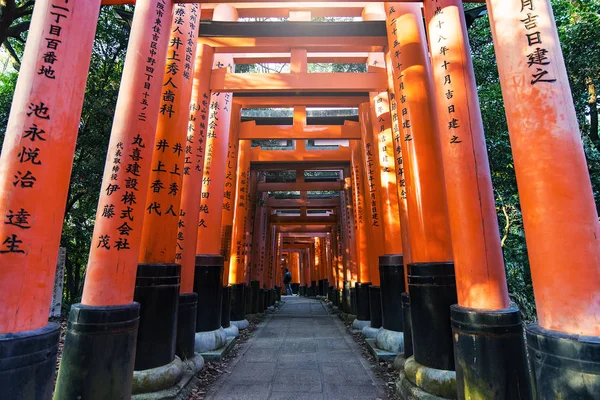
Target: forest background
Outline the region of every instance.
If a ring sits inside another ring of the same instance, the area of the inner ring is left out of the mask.
[[[63,302],[63,309],[68,310],[71,304],[80,301],[106,154],[130,29],[127,15],[133,10],[132,6],[102,7],[97,28],[77,142],[60,246],[67,248]],[[522,218],[502,96],[488,17],[484,16],[475,20],[468,30],[494,186],[497,213],[511,299],[519,305],[526,320],[535,321],[535,307]],[[596,203],[600,205],[600,142],[598,120],[598,90],[600,83],[600,0],[552,0],[554,11],[571,87]],[[0,131],[3,140],[34,1],[0,0]],[[260,71],[277,72],[269,65],[237,66],[236,72]],[[361,71],[365,66],[349,65],[333,65],[335,71]],[[315,65],[316,71],[323,72],[332,67]],[[466,10],[481,6],[465,3]],[[280,72],[288,66],[275,66]]]

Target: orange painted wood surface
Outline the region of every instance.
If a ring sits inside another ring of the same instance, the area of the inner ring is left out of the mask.
[[[248,267],[247,262],[249,261],[248,254],[252,238],[250,234],[251,219],[250,210],[252,205],[251,190],[251,181],[250,159],[251,141],[245,140],[239,141],[239,152],[236,191],[233,204],[234,208],[232,238],[230,250],[230,261],[229,280],[232,284],[243,282]]]
[[[351,166],[352,171],[351,176],[352,180],[353,210],[356,229],[357,274],[352,283],[358,282],[369,282],[370,273],[369,266],[369,251],[367,237],[368,232],[367,227],[367,214],[369,204],[366,203],[364,183],[366,176],[363,165],[362,144],[359,142],[351,142],[352,159]]]
[[[487,1],[508,125],[520,199],[539,323],[543,328],[575,334],[600,336],[600,228],[578,124],[550,1],[537,0],[526,6],[512,2],[494,0]]]
[[[395,84],[395,94],[402,120],[400,131],[407,196],[410,237],[411,261],[415,263],[420,262],[443,262],[452,261],[452,252],[440,145],[431,68],[422,19],[421,6],[417,4],[401,3],[386,3],[386,23]]]
[[[361,124],[361,132],[364,138],[361,140],[362,148],[362,161],[364,173],[363,178],[364,201],[365,225],[369,258],[368,259],[368,266],[370,270],[369,282],[376,286],[380,284],[379,265],[379,256],[386,254],[385,248],[384,213],[381,200],[381,194],[382,190],[381,183],[380,166],[376,147],[378,144],[376,137],[373,132],[373,126],[369,103],[364,103],[359,106],[359,117]]]
[[[181,265],[181,280],[180,289],[181,293],[193,293],[193,286],[195,266],[196,242],[198,231],[199,213],[195,211],[200,207],[202,185],[200,183],[203,177],[204,161],[206,150],[206,134],[208,123],[210,94],[208,82],[211,74],[214,50],[205,45],[197,45],[192,93],[189,110],[188,133],[186,141],[185,155],[183,168],[182,191],[180,209],[180,219],[176,247],[176,259]]]
[[[97,306],[126,304],[132,302],[136,275],[147,192],[151,170],[152,152],[157,125],[169,37],[168,29],[159,34],[153,31],[156,26],[170,26],[172,7],[170,0],[140,0],[136,5],[110,139],[95,224],[82,299],[83,304]]]
[[[226,286],[230,283],[230,263],[232,247],[234,215],[236,200],[239,169],[238,163],[239,145],[238,135],[241,116],[241,106],[233,103],[233,108],[229,133],[225,179],[223,194],[223,201],[221,213],[221,247],[220,254],[224,256],[223,285]]]
[[[458,304],[464,307],[490,310],[503,309],[509,307],[509,300],[492,183],[473,67],[471,59],[465,19],[461,0],[425,0],[424,7],[427,24],[429,43],[432,50],[432,66],[435,89],[441,146],[454,259]]]
[[[396,178],[397,192],[401,233],[403,261],[404,259],[405,289],[408,293],[408,278],[407,280],[408,265],[411,261],[410,240],[409,235],[407,202],[406,187],[406,179],[404,169],[404,162],[401,143],[403,139],[400,128],[402,123],[402,119],[398,111],[398,104],[394,87],[394,82],[393,67],[389,51],[386,55],[386,66],[388,73],[388,86],[389,84],[388,94],[390,101],[390,113],[392,121],[392,130],[393,148]]]
[[[47,324],[67,196],[72,165],[93,41],[100,5],[98,0],[79,3],[55,0],[38,0],[35,5],[6,131],[0,159],[1,182],[0,187],[0,201],[3,212],[3,222],[0,226],[0,257],[2,264],[0,271],[0,334],[37,329]]]
[[[231,92],[235,93],[254,92],[311,92],[325,91],[330,92],[345,92],[382,91],[387,90],[387,79],[385,71],[363,73],[250,73],[236,74],[224,70],[214,72],[211,77],[211,92]]]
[[[370,107],[373,142],[374,146],[373,150],[376,155],[378,163],[376,165],[379,176],[381,207],[381,215],[383,223],[384,243],[384,248],[385,254],[403,254],[403,248],[401,238],[401,231],[395,166],[392,136],[392,117],[390,111],[389,99],[387,92],[372,93],[372,98],[370,103]]]
[[[152,166],[146,200],[139,259],[139,263],[173,263],[182,261],[176,258],[178,227],[183,221],[180,216],[183,177],[190,172],[192,149],[187,139],[189,124],[189,107],[191,98],[194,74],[194,64],[199,21],[199,8],[197,4],[179,4],[174,7],[173,20],[170,26],[170,35],[158,119],[158,125],[152,149]]]

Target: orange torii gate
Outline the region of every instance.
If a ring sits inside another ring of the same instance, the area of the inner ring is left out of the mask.
[[[285,217],[236,201],[238,237],[250,239],[249,226],[265,229],[260,242],[268,251],[260,271],[244,268],[257,260],[230,263],[229,275],[243,294],[251,280],[260,284],[264,309],[274,298],[264,298],[281,284],[280,260],[287,228],[314,234],[311,246],[298,257],[305,273],[300,279],[306,286],[321,281],[349,301],[349,283],[377,282],[382,277],[382,302],[388,301],[383,284],[398,281],[394,295],[402,295],[402,353],[406,359],[403,387],[441,397],[529,398],[531,382],[540,398],[592,398],[600,390],[600,373],[583,366],[597,361],[600,308],[599,223],[550,0],[486,0],[499,68],[525,226],[539,323],[526,325],[526,343],[518,310],[509,304],[489,168],[461,0],[397,1],[392,3],[324,1],[319,3],[210,1],[200,7],[167,0],[37,0],[0,159],[3,216],[0,256],[0,373],[4,393],[10,398],[51,398],[59,327],[46,321],[83,94],[100,5],[136,4],[110,141],[81,304],[72,306],[54,398],[128,398],[132,392],[154,392],[177,384],[183,375],[148,386],[147,371],[161,375],[162,367],[183,364],[180,358],[203,360],[195,354],[220,345],[222,323],[227,325],[228,289],[220,279],[224,263],[219,251],[229,127],[239,123],[238,140],[294,140],[295,148],[273,151],[245,145],[243,170],[250,175],[266,164],[284,171],[287,166],[322,162],[353,168],[334,182],[248,180],[250,194],[277,191],[332,191],[343,194],[332,215]],[[261,129],[254,123],[230,119],[234,105],[240,108],[295,107],[293,124]],[[313,125],[307,123],[306,107],[361,107],[360,117],[341,126]],[[308,62],[359,62],[378,60],[366,73],[308,73]],[[290,73],[235,74],[233,63],[291,62]],[[335,150],[311,150],[305,140],[333,139],[345,142]],[[336,248],[347,250],[342,284],[333,264]],[[290,17],[294,22],[237,22],[239,17]],[[356,235],[338,235],[344,243],[336,247],[336,231],[350,217]],[[310,22],[311,17],[363,17],[363,22]],[[368,152],[367,139],[377,138],[382,145],[379,155]],[[533,381],[529,382],[525,363],[525,342],[530,355]],[[177,62],[181,73],[178,76],[168,67]],[[388,339],[377,337],[377,344],[386,347]],[[378,110],[379,99],[390,107]]]

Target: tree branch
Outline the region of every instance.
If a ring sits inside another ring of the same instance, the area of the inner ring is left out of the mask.
[[[21,62],[16,52],[8,40],[6,40],[3,44],[6,49],[10,55],[14,60],[19,67],[21,63]]]

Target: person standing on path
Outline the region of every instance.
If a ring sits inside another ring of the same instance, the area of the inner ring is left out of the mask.
[[[286,290],[286,294],[289,294],[291,297],[293,294],[291,284],[292,276],[290,271],[286,268],[285,267],[285,272],[283,280]]]

